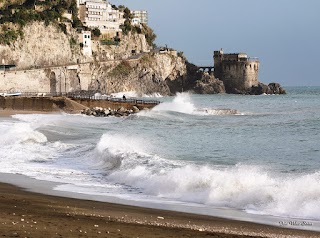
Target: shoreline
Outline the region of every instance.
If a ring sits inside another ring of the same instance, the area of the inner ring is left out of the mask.
[[[254,220],[255,214],[251,217],[250,221],[239,219],[240,211],[236,213],[232,211],[220,209],[221,213],[228,213],[228,217],[221,217],[219,213],[201,213],[200,210],[204,211],[206,207],[186,207],[182,210],[169,209],[178,205],[171,205],[159,203],[153,204],[143,201],[126,203],[124,199],[113,197],[104,200],[103,196],[69,192],[68,186],[61,190],[55,189],[66,184],[38,180],[24,175],[0,173],[1,224],[6,227],[0,230],[0,234],[7,236],[13,236],[18,232],[23,237],[43,237],[50,227],[49,237],[54,237],[60,235],[64,237],[76,236],[93,237],[206,237],[210,236],[219,237],[242,237],[246,236],[257,237],[319,237],[320,227],[320,220],[309,227],[317,231],[299,230],[307,227],[295,223],[295,221],[302,222],[304,220],[275,218],[272,222],[260,224],[258,220]],[[48,112],[7,110],[5,116],[9,117],[15,114],[43,114]],[[113,231],[109,229],[109,225],[115,226]],[[283,225],[279,228],[279,221],[283,221]],[[41,223],[46,225],[41,227],[37,226]],[[150,231],[144,236],[144,230]],[[101,230],[107,226],[108,230]],[[55,231],[62,231],[59,233],[52,233]],[[12,230],[14,233],[5,233]],[[29,230],[24,230],[27,226]],[[33,233],[35,228],[37,233]],[[140,229],[138,234],[136,229]],[[73,233],[76,229],[78,233]],[[26,231],[31,233],[22,233]]]
[[[11,117],[12,115],[21,114],[57,114],[62,113],[59,111],[49,111],[51,112],[46,111],[42,111],[26,110],[6,110],[0,109],[0,117]]]
[[[42,237],[44,233],[49,234],[51,238],[56,236],[71,237],[77,236],[88,237],[211,237],[286,237],[290,236],[297,237],[319,237],[319,233],[312,231],[291,229],[249,222],[229,219],[211,216],[149,208],[113,203],[102,201],[94,201],[87,197],[79,198],[71,197],[66,193],[54,191],[51,189],[58,184],[44,181],[37,183],[39,186],[36,192],[30,189],[32,180],[27,179],[23,176],[10,174],[1,174],[0,179],[0,208],[1,215],[0,224],[0,235],[23,235],[27,237]],[[29,183],[29,187],[23,186]],[[53,191],[53,195],[47,191]],[[38,190],[42,190],[41,194]]]

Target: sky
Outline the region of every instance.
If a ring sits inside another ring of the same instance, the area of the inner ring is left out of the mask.
[[[206,66],[213,65],[213,50],[223,49],[225,53],[246,53],[251,57],[258,57],[260,61],[259,76],[259,81],[264,83],[277,82],[284,86],[320,86],[320,77],[318,73],[320,66],[320,0],[199,0],[195,1],[184,0],[110,0],[111,4],[128,6],[131,10],[147,10],[149,15],[149,25],[155,32],[157,36],[156,44],[160,46],[168,46],[184,53],[188,61],[199,66]]]

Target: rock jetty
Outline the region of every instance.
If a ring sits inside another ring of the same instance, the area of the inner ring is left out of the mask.
[[[110,108],[95,107],[81,110],[81,114],[83,114],[88,116],[103,117],[110,117],[108,116],[123,117],[128,116],[132,114],[138,113],[140,110],[138,107],[134,106],[130,109],[126,109],[123,107],[117,108],[119,109],[114,110]]]

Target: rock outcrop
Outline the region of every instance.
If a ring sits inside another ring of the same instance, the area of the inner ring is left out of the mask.
[[[90,69],[91,75],[89,87],[88,89],[94,91],[99,91],[106,94],[110,94],[118,92],[123,92],[134,91],[140,95],[147,95],[157,93],[164,95],[174,94],[177,90],[174,88],[170,88],[170,82],[175,81],[182,81],[184,76],[186,75],[186,68],[184,60],[180,57],[172,55],[169,53],[148,53],[141,56],[141,58],[129,60],[123,60],[115,62],[108,62],[91,64]]]
[[[248,94],[253,95],[270,94],[286,94],[286,91],[282,88],[280,84],[276,83],[271,83],[268,85],[261,83],[260,82],[257,86],[253,86],[250,90],[245,93]]]
[[[135,55],[132,54],[139,54],[142,52],[150,52],[151,48],[147,42],[145,36],[142,34],[134,34],[131,32],[129,32],[128,35],[124,35],[118,45],[104,45],[100,43],[102,42],[97,41],[93,41],[93,43],[92,47],[96,61],[100,61],[120,59],[127,59]]]
[[[199,94],[214,94],[225,93],[225,87],[222,81],[215,79],[216,78],[212,75],[209,75],[209,74],[205,72],[203,74],[201,79],[196,81],[196,84],[194,88],[194,91]]]

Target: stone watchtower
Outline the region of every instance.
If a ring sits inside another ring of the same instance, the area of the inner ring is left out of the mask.
[[[243,53],[229,54],[224,54],[222,49],[218,51],[214,51],[214,76],[224,82],[225,87],[227,92],[233,93],[238,91],[242,92],[252,87],[253,86],[257,86],[259,82],[258,80],[259,60],[256,58],[248,58],[247,54]]]

